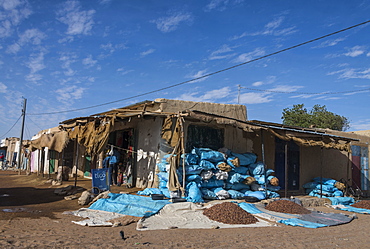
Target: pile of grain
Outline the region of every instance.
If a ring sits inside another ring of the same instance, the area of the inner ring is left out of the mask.
[[[237,204],[229,202],[225,202],[221,204],[217,204],[203,211],[203,214],[212,220],[226,224],[253,224],[259,221],[251,214],[247,212],[238,206]]]
[[[370,200],[364,200],[360,201],[356,203],[351,205],[353,207],[366,209],[370,209]]]
[[[271,202],[265,207],[267,210],[284,213],[297,214],[308,214],[312,212],[302,206],[292,201],[286,200],[277,200],[272,202]]]

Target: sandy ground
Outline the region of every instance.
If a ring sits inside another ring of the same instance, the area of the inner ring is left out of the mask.
[[[47,177],[32,175],[28,176],[11,171],[0,171],[0,248],[265,248],[369,248],[370,242],[370,215],[357,214],[358,218],[347,224],[338,226],[313,229],[287,226],[280,224],[274,227],[225,229],[202,229],[186,230],[176,229],[152,231],[136,231],[136,222],[126,226],[112,227],[84,227],[70,222],[82,219],[78,217],[62,214],[65,211],[72,211],[80,208],[76,200],[64,200],[64,197],[55,195],[54,190],[61,187],[46,183]],[[77,186],[83,188],[90,188],[92,181],[84,179],[78,179]],[[339,212],[349,214],[349,212],[335,210],[324,207],[318,207],[317,210],[325,212]],[[114,187],[111,192],[132,191],[136,190],[122,187]],[[64,182],[63,186],[74,185],[73,179],[68,182]],[[122,230],[124,234],[124,239],[119,235]]]

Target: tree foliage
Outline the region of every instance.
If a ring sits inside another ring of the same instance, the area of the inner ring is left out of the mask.
[[[350,127],[348,119],[346,117],[335,114],[327,110],[325,105],[321,106],[322,105],[314,105],[312,109],[308,111],[304,106],[304,104],[297,104],[290,108],[284,108],[282,114],[283,124],[287,125],[303,127],[308,128],[328,128],[334,130],[346,131]]]

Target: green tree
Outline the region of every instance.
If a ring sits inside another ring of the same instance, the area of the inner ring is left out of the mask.
[[[283,124],[287,125],[303,127],[308,128],[316,127],[317,128],[327,128],[335,130],[345,131],[350,127],[348,119],[346,117],[335,114],[327,110],[325,105],[321,106],[322,105],[314,105],[312,109],[309,112],[304,106],[304,104],[297,104],[290,108],[284,108],[282,114]]]

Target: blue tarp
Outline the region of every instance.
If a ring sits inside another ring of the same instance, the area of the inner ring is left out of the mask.
[[[287,225],[295,226],[299,226],[309,228],[315,228],[324,227],[328,225],[317,223],[316,223],[295,218],[291,218],[293,219],[281,220],[279,220],[278,223],[281,223]]]
[[[259,217],[269,219],[286,225],[306,227],[309,228],[316,228],[330,226],[338,225],[348,223],[353,220],[353,217],[338,213],[326,213],[318,212],[314,211],[309,214],[301,214],[303,215],[295,214],[288,214],[275,212],[267,210],[264,207],[250,203],[240,202],[242,203],[237,204],[244,210]]]
[[[118,213],[126,215],[134,216],[139,217],[147,217],[156,214],[160,210],[166,205],[170,203],[168,200],[153,200],[149,197],[145,197],[141,196],[126,194],[119,194],[109,193],[109,198],[105,199],[99,199],[89,207],[89,209],[105,211]]]
[[[370,214],[370,209],[357,208],[350,206],[346,206],[342,207],[335,207],[335,208],[340,210],[352,212],[364,214]]]

